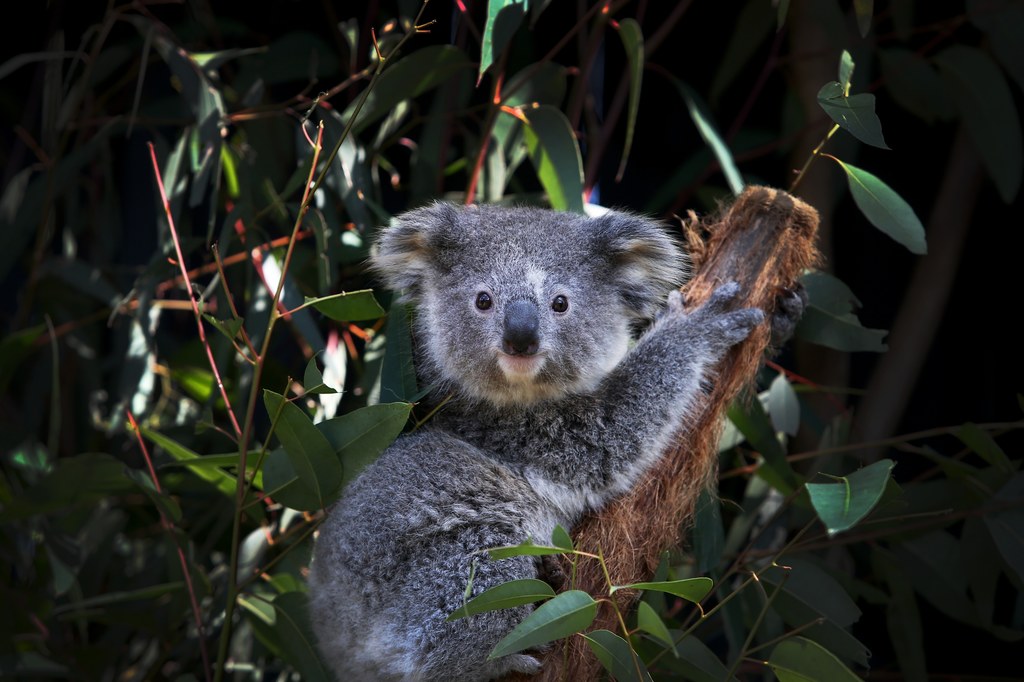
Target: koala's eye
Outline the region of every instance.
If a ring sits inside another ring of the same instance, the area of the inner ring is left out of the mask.
[[[482,310],[487,310],[491,308],[493,304],[491,296],[485,292],[481,292],[477,294],[475,302],[477,309]]]
[[[558,313],[562,313],[567,310],[569,305],[567,297],[563,295],[559,295],[554,297],[552,301],[551,306],[552,310]]]

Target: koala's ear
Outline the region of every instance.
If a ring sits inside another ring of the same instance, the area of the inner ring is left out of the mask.
[[[638,215],[611,211],[593,221],[598,224],[599,248],[610,258],[625,304],[637,317],[652,318],[664,304],[665,297],[669,291],[681,285],[687,274],[687,261],[680,247],[668,234],[665,227],[657,222]]]
[[[370,268],[378,274],[389,288],[396,291],[405,290],[414,299],[417,295],[422,281],[428,274],[432,265],[437,259],[437,251],[456,224],[459,208],[449,203],[438,202],[398,215],[390,226],[384,229],[378,237],[370,259]]]

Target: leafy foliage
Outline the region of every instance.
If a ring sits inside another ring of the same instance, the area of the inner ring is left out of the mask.
[[[494,656],[579,635],[616,679],[846,679],[870,669],[916,681],[943,672],[1014,676],[1003,666],[1024,636],[1024,477],[1020,472],[1019,354],[993,274],[1014,273],[1018,251],[1004,245],[1020,214],[1024,11],[1012,0],[872,3],[746,1],[741,9],[705,3],[485,1],[426,6],[403,0],[336,16],[286,4],[255,13],[248,7],[129,3],[114,7],[32,5],[0,73],[4,174],[0,199],[0,277],[7,285],[0,334],[0,595],[8,607],[0,624],[0,674],[17,678],[220,679],[226,674],[329,680],[309,629],[304,580],[317,523],[351,480],[401,433],[430,419],[414,403],[430,388],[416,385],[406,305],[377,288],[362,266],[378,225],[427,200],[530,202],[582,213],[596,204],[625,206],[663,216],[708,210],[749,182],[764,182],[797,191],[822,210],[833,273],[806,273],[810,306],[796,333],[801,353],[786,351],[759,378],[760,393],[733,407],[721,441],[721,497],[701,504],[686,550],[668,554],[654,580],[625,587],[643,594],[619,632],[586,630],[607,598],[524,580],[480,595],[452,617],[539,603]],[[903,413],[908,401],[876,372],[891,321],[893,354],[927,364],[901,431],[857,419],[877,404]],[[603,561],[560,528],[549,544],[494,549],[490,557],[568,554],[575,561]],[[928,311],[943,310],[951,289],[949,321],[973,332],[951,354]],[[959,258],[978,252],[971,281],[952,284]],[[977,652],[946,646],[949,631],[977,638]]]

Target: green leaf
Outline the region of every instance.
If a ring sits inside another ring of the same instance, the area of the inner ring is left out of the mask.
[[[316,363],[316,354],[308,362],[304,371],[303,378],[303,385],[306,395],[327,394],[336,394],[338,391],[324,383],[322,374]]]
[[[832,120],[864,143],[884,149],[889,149],[884,140],[880,121],[875,113],[875,98],[873,94],[864,93],[848,96],[841,83],[834,81],[823,86],[819,91],[817,97],[819,104]]]
[[[314,682],[332,682],[336,678],[319,658],[316,645],[316,639],[311,627],[308,611],[308,598],[306,593],[294,591],[278,595],[270,604],[256,598],[249,598],[243,604],[254,617],[251,621],[258,637],[275,653],[298,670],[302,680]]]
[[[931,64],[915,52],[904,48],[878,49],[882,78],[890,95],[899,105],[927,122],[931,122],[936,119],[943,120],[951,118],[954,114],[953,104],[948,95],[942,79]]]
[[[394,300],[390,307],[385,328],[386,350],[382,363],[379,394],[381,402],[411,402],[418,391],[417,381],[413,358],[411,335],[409,327],[409,307],[403,303]]]
[[[637,627],[641,630],[649,634],[665,646],[678,658],[679,655],[676,649],[674,640],[663,620],[658,615],[653,608],[645,601],[638,602],[637,621]]]
[[[759,400],[735,401],[727,410],[728,417],[751,445],[758,450],[765,461],[760,468],[767,468],[774,474],[773,479],[784,488],[783,492],[788,493],[798,486],[797,476],[786,459],[786,453],[777,438],[771,422]]]
[[[481,55],[477,83],[482,79],[483,75],[501,54],[521,23],[529,4],[528,0],[487,0],[487,13],[481,45]]]
[[[1016,576],[1020,584],[1024,584],[1024,508],[1020,503],[1024,498],[1024,474],[1019,473],[1012,478],[998,491],[993,500],[996,510],[983,517],[995,544],[1008,567]]]
[[[18,369],[22,368],[24,360],[34,349],[36,340],[46,333],[47,329],[46,324],[42,324],[20,330],[5,337],[0,342],[0,393],[5,394],[8,384]]]
[[[687,679],[697,682],[733,682],[737,677],[728,675],[728,671],[716,654],[695,636],[687,636],[676,647],[679,668],[685,673]]]
[[[488,656],[490,660],[559,639],[583,630],[593,622],[597,609],[597,602],[587,593],[577,590],[569,590],[558,595],[540,606],[495,646]]]
[[[645,60],[644,40],[642,30],[638,22],[632,18],[627,18],[618,23],[618,33],[622,40],[626,55],[630,77],[630,84],[627,116],[626,135],[619,167],[616,179],[621,180],[630,154],[639,107],[642,82]]]
[[[855,682],[861,679],[850,670],[830,652],[815,642],[802,637],[793,637],[779,643],[772,651],[768,664],[781,682]]]
[[[1024,8],[1018,0],[967,0],[966,5],[967,14],[972,23],[986,34],[992,50],[1006,71],[1016,82],[1019,87],[1024,89],[1024,43],[1020,38],[1024,33]]]
[[[459,71],[472,68],[473,64],[461,50],[449,45],[435,45],[421,48],[400,57],[392,64],[384,69],[367,98],[357,120],[353,126],[352,133],[357,135],[373,122],[390,113],[399,103],[416,97],[446,82]],[[349,121],[355,112],[357,99],[345,109],[341,116],[343,122]]]
[[[849,529],[861,520],[874,508],[884,491],[895,463],[887,459],[876,462],[845,477],[840,477],[840,482],[824,484],[806,484],[812,504],[819,517],[826,526],[829,536]]]
[[[152,601],[169,594],[181,591],[185,588],[184,582],[177,581],[148,586],[134,590],[109,592],[80,600],[58,605],[53,609],[53,614],[56,615],[72,611],[99,608],[120,604],[141,601]]]
[[[721,511],[721,503],[717,495],[713,494],[707,490],[703,490],[697,503],[695,520],[691,535],[697,573],[708,573],[717,566],[722,556],[725,539]]]
[[[321,507],[327,506],[340,492],[343,470],[340,460],[327,440],[313,424],[309,417],[298,407],[286,400],[281,395],[264,389],[264,403],[272,420],[276,419],[275,434],[287,453],[289,461],[302,484],[316,495]]]
[[[924,682],[928,680],[926,660],[924,652],[922,626],[920,615],[911,580],[905,573],[892,555],[876,545],[872,552],[872,561],[876,574],[883,578],[888,585],[890,594],[886,609],[886,620],[889,636],[892,640],[901,672],[906,682]]]
[[[14,521],[34,515],[68,510],[80,505],[93,504],[106,496],[136,491],[136,484],[126,476],[123,462],[105,453],[85,453],[75,456],[58,459],[54,470],[39,480],[37,484],[31,487],[0,510],[0,518],[6,521]]]
[[[180,523],[182,516],[182,511],[176,500],[163,493],[158,492],[149,475],[139,470],[125,467],[125,475],[132,480],[147,495],[164,517],[174,524]]]
[[[412,403],[382,403],[361,408],[335,418],[316,424],[317,428],[326,438],[341,460],[344,470],[343,485],[354,479],[366,466],[377,458],[400,434],[408,421],[412,407]]]
[[[980,456],[987,462],[995,467],[1008,476],[1016,472],[1016,467],[990,434],[977,427],[975,424],[968,422],[961,426],[956,433],[957,437],[974,452]]]
[[[916,254],[926,254],[927,248],[923,226],[910,205],[876,176],[866,171],[829,156],[839,164],[846,174],[853,199],[862,212],[873,225]]]
[[[466,603],[448,617],[446,621],[452,621],[460,618],[494,610],[511,608],[549,599],[555,596],[553,588],[546,582],[536,579],[521,579],[507,582],[488,589]]]
[[[157,445],[179,462],[188,463],[202,461],[204,457],[168,437],[147,427],[139,425],[140,431],[148,440]],[[198,467],[189,467],[196,476],[213,485],[226,496],[230,499],[234,499],[237,485],[236,478],[228,473],[216,468]],[[237,465],[237,455],[234,463]]]
[[[572,552],[574,548],[572,539],[568,532],[560,525],[556,525],[552,533],[552,545],[563,549],[567,552]]]
[[[889,332],[885,330],[864,328],[853,314],[838,315],[810,305],[805,310],[797,329],[797,335],[803,340],[839,350],[849,352],[864,351],[883,352],[888,349],[883,340]]]
[[[873,12],[873,0],[854,0],[853,3],[860,35],[865,38],[870,29]]]
[[[262,467],[262,475],[263,489],[266,495],[289,508],[301,511],[319,511],[322,507],[321,500],[318,494],[303,483],[296,472],[284,448],[278,448],[267,454]]]
[[[744,183],[736,165],[731,152],[715,127],[711,113],[699,96],[692,88],[677,79],[671,78],[684,99],[690,117],[704,141],[714,154],[725,177],[731,192],[737,196],[744,190]]]
[[[937,55],[935,60],[955,97],[958,109],[968,132],[1003,200],[1010,204],[1016,196],[1021,183],[1024,164],[1024,145],[1019,117],[1012,94],[1001,71],[988,55],[979,49],[962,45],[953,45]]]
[[[7,679],[75,679],[72,671],[65,666],[49,659],[34,651],[22,651],[8,654],[0,654],[0,675]]]
[[[721,96],[747,65],[757,52],[759,47],[772,32],[773,19],[777,17],[779,30],[784,22],[785,8],[780,5],[777,15],[773,12],[771,4],[757,0],[749,0],[738,14],[732,29],[729,33],[729,41],[718,64],[710,90],[709,98],[716,106]]]
[[[839,83],[842,88],[844,93],[847,93],[851,84],[852,75],[855,67],[852,57],[847,50],[843,50],[841,54],[838,72]]]
[[[711,590],[714,584],[710,578],[704,577],[697,577],[682,580],[668,581],[641,582],[619,586],[612,586],[608,592],[612,593],[621,589],[650,590],[671,594],[692,602],[697,603],[704,599]]]
[[[244,325],[244,318],[239,318],[220,321],[210,314],[203,314],[203,318],[215,328],[219,332],[233,342],[238,336],[240,331]]]
[[[583,213],[583,167],[579,147],[568,119],[557,107],[542,105],[538,107],[522,110],[527,123],[524,129],[528,152],[539,179],[547,194],[552,209]]]
[[[651,680],[652,679],[644,664],[632,649],[627,641],[615,634],[607,630],[595,630],[583,636],[592,651],[605,668],[612,674],[613,678],[619,682]]]
[[[795,436],[799,427],[800,417],[800,407],[795,391],[783,373],[779,373],[770,385],[768,400],[768,411],[774,428],[791,436]]]
[[[499,547],[488,549],[487,552],[491,559],[496,560],[517,556],[536,556],[557,555],[566,553],[566,549],[561,547],[538,545],[529,540],[517,545]]]
[[[350,292],[343,292],[328,296],[316,298],[306,297],[303,306],[312,306],[329,318],[334,320],[345,321],[352,321],[375,320],[383,316],[385,311],[375,299],[372,290],[368,289]]]

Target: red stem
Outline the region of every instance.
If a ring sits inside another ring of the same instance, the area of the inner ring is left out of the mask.
[[[242,431],[234,413],[209,343],[206,337],[201,315],[181,249],[171,210],[162,179],[153,143],[148,142],[155,176],[175,248],[179,267],[189,296],[197,326],[199,338],[204,348],[219,390],[235,432],[236,437],[241,437]]]
[[[207,682],[211,680],[210,674],[211,668],[205,638],[205,634],[199,606],[185,554],[174,532],[174,525],[166,516],[162,508],[157,505],[162,527],[167,531],[175,545],[189,596],[192,611],[197,629],[203,665],[204,676]],[[150,475],[157,493],[162,494],[162,489],[150,455],[143,439],[136,421],[130,410],[126,410],[127,417],[138,442],[141,451],[146,461]]]

